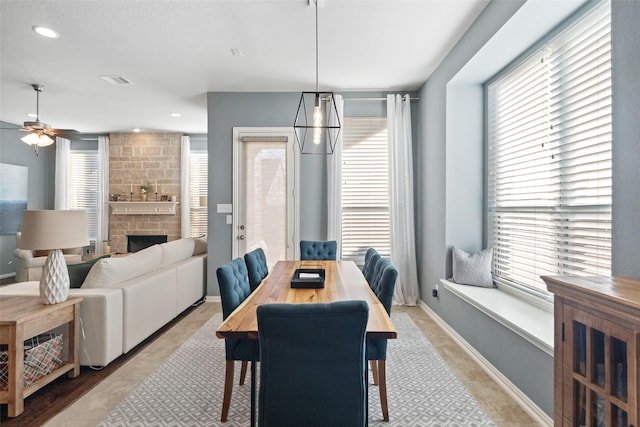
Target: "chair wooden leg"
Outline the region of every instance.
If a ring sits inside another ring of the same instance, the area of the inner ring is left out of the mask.
[[[241,367],[241,371],[240,376],[239,385],[244,385],[244,384],[246,377],[248,362],[249,361],[242,361]]]
[[[389,421],[389,417],[387,397],[386,378],[386,361],[384,360],[377,361],[378,369],[378,373],[380,398],[381,408],[382,408],[383,420],[387,422]]]
[[[227,419],[232,394],[234,374],[234,361],[226,360],[225,376],[224,391],[222,408],[221,419],[224,423]]]
[[[373,360],[370,361],[371,371],[372,369],[373,383],[374,385],[378,385],[378,368],[377,361]]]

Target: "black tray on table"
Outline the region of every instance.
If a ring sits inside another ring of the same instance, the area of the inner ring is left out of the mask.
[[[293,277],[291,279],[291,288],[324,288],[325,284],[325,270],[321,268],[301,268],[295,270]]]

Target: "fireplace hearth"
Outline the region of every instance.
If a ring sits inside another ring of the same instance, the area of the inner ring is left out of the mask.
[[[167,243],[167,235],[127,235],[127,253],[136,252],[156,244]]]

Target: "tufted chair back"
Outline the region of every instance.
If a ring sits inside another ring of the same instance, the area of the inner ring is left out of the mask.
[[[220,289],[220,293],[223,312],[223,318],[226,319],[246,298],[250,293],[250,287],[248,277],[248,272],[243,258],[236,258],[219,267],[216,272]]]
[[[251,291],[258,287],[262,281],[268,274],[268,268],[266,256],[262,248],[258,248],[245,254],[244,258],[248,272],[248,277]]]
[[[257,318],[261,360],[259,394],[259,427],[296,426],[366,426],[368,413],[365,349],[365,340],[368,315],[368,306],[365,301],[353,300],[330,303],[281,304],[265,304],[257,307]]]
[[[386,376],[386,363],[387,339],[367,339],[366,358],[371,364],[374,381],[374,383],[379,385],[380,400],[384,420],[388,422],[389,418],[387,399]],[[394,291],[398,275],[397,269],[386,259],[380,258],[375,267],[375,272],[373,281],[370,285],[372,289],[386,310],[390,315],[392,304]]]
[[[241,258],[236,258],[220,266],[216,272],[219,284],[224,320],[247,298],[251,291],[245,261]],[[230,406],[234,374],[234,361],[242,361],[242,369],[240,379],[240,385],[244,384],[247,362],[259,360],[259,354],[253,340],[226,338],[225,343],[225,355],[226,361],[224,390],[221,420],[226,422]]]
[[[376,265],[381,258],[380,254],[373,248],[369,248],[365,255],[365,263],[362,270],[365,277],[371,287],[374,277]]]
[[[391,308],[393,300],[393,296],[398,273],[397,269],[387,259],[381,258],[376,265],[376,274],[373,281],[371,284],[371,288],[383,305],[388,314],[391,314]]]
[[[336,260],[337,248],[337,242],[333,240],[327,241],[318,241],[300,240],[300,252],[301,260]]]

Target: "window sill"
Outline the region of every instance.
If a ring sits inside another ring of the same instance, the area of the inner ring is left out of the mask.
[[[551,356],[554,354],[554,316],[552,303],[547,307],[543,307],[524,300],[511,293],[495,288],[486,288],[457,284],[441,278],[441,282],[447,290],[522,337]]]

